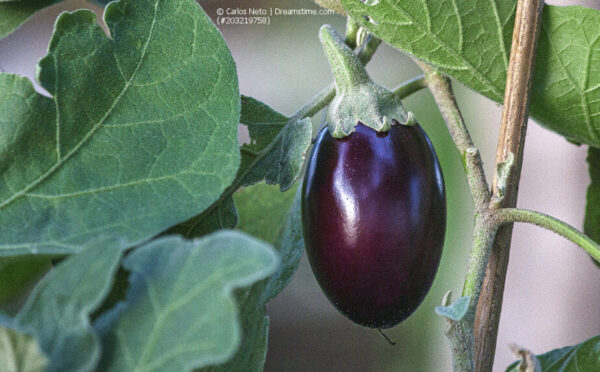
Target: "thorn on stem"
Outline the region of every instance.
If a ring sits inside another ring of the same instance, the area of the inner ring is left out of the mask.
[[[441,306],[447,307],[445,306],[450,306],[451,302],[452,295],[452,291],[450,290],[449,290],[443,295]]]

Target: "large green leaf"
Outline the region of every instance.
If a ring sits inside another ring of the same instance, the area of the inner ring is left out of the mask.
[[[225,364],[209,368],[205,372],[238,372],[262,371],[266,357],[269,319],[266,315],[266,303],[280,293],[291,279],[297,267],[304,248],[300,210],[300,192],[293,193],[289,191],[282,194],[277,187],[263,184],[258,184],[242,191],[236,198],[240,213],[240,223],[239,228],[247,232],[257,233],[264,239],[273,239],[282,261],[276,272],[267,279],[255,284],[246,292],[240,295],[240,315],[242,320],[243,334],[243,342],[235,357]],[[296,195],[290,208],[292,195]],[[270,214],[274,214],[280,218],[274,219]]]
[[[291,188],[300,173],[306,151],[310,145],[312,133],[312,125],[310,119],[294,120],[276,111],[267,105],[253,98],[243,96],[240,121],[248,127],[251,143],[242,145],[241,149],[242,157],[242,162],[235,179],[232,184],[221,196],[217,201],[201,214],[171,229],[169,233],[177,233],[187,237],[197,237],[218,229],[235,227],[237,223],[237,214],[232,196],[240,187],[249,186],[264,180],[267,184],[273,185],[278,184],[282,192]]]
[[[46,7],[59,2],[63,0],[23,0],[19,1],[0,1],[0,39],[1,39],[14,31],[31,16],[36,12]]]
[[[11,320],[6,321],[0,320],[0,371],[7,372],[42,372],[47,365],[48,361],[46,357],[40,349],[38,342],[34,337],[24,332],[14,329],[8,324]]]
[[[343,7],[362,25],[390,44],[430,64],[469,87],[497,102],[502,102],[511,42],[516,0],[427,0],[416,2],[412,0],[342,0]],[[600,12],[589,8],[545,6],[537,57],[531,101],[531,114],[549,128],[572,140],[600,147]]]
[[[587,340],[580,344],[553,350],[547,353],[536,356],[540,364],[542,372],[565,372],[588,371],[600,371],[600,335]],[[507,368],[506,372],[518,372],[518,362],[512,364]]]
[[[233,355],[240,342],[240,331],[236,316],[236,306],[231,293],[234,288],[246,286],[266,277],[276,269],[278,262],[276,254],[265,244],[238,232],[223,231],[208,236],[200,240],[187,241],[177,237],[166,237],[149,243],[137,249],[123,261],[124,268],[131,272],[130,285],[125,302],[99,319],[95,325],[103,340],[103,354],[99,369],[103,371],[186,371],[215,363],[222,363]]]
[[[41,84],[54,98],[47,98],[36,93],[28,79],[0,73],[0,255],[34,252],[49,253],[66,253],[78,250],[93,236],[117,237],[126,245],[133,245],[197,214],[213,203],[233,179],[239,164],[237,129],[240,105],[235,65],[223,38],[200,7],[192,0],[122,0],[107,6],[104,17],[113,39],[108,39],[95,20],[95,14],[85,10],[59,16],[46,58],[40,61],[38,75]]]
[[[99,305],[110,290],[113,275],[118,266],[121,255],[121,249],[117,244],[106,241],[98,241],[91,245],[80,253],[70,257],[49,273],[35,288],[24,306],[16,316],[14,322],[20,328],[31,330],[38,341],[43,351],[49,358],[49,364],[44,371],[86,371],[93,370],[100,356],[99,341],[90,324],[89,315]]]

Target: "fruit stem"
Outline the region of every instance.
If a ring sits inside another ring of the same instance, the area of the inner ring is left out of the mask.
[[[371,81],[363,65],[360,61],[357,56],[342,40],[338,33],[330,25],[323,25],[320,30],[319,35],[323,47],[332,69],[336,85],[337,95],[350,90],[354,87],[363,84],[367,84]]]
[[[313,116],[330,103],[336,94],[335,83],[332,83],[326,87],[314,97],[294,113],[290,118],[291,123],[304,118]],[[376,38],[369,38],[359,47],[358,58],[362,64],[366,65],[371,59],[381,42],[381,40]],[[407,92],[407,95],[411,94],[413,92]],[[403,86],[405,83],[400,86]]]

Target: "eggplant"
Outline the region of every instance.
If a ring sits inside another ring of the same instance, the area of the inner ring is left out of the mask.
[[[327,128],[323,128],[317,138],[309,160],[302,191],[302,223],[307,254],[314,274],[325,295],[340,312],[357,324],[374,328],[389,328],[401,322],[414,312],[424,299],[432,284],[441,258],[446,224],[446,204],[443,178],[439,162],[432,144],[420,125],[392,125],[388,132],[378,132],[359,123],[351,135],[339,139],[332,137]]]
[[[336,94],[327,111],[326,126],[318,134],[308,162],[301,195],[303,233],[307,254],[315,276],[325,295],[342,314],[358,324],[379,329],[395,326],[413,313],[422,302],[431,287],[441,259],[446,223],[446,204],[444,183],[440,165],[432,144],[412,113],[407,112],[396,95],[371,81],[362,63],[331,26],[325,25],[320,29],[320,38],[334,75]]]

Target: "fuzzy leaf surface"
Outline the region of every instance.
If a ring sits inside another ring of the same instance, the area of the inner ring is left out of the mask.
[[[580,344],[553,350],[544,354],[536,355],[541,367],[541,372],[564,372],[587,371],[596,371],[600,370],[600,336],[595,336]],[[508,367],[506,372],[518,372],[518,361]]]
[[[23,24],[28,18],[41,9],[62,1],[63,0],[22,0],[18,1],[0,1],[0,39],[1,39],[13,32]]]
[[[250,143],[241,145],[242,162],[236,177],[232,184],[221,196],[217,201],[201,214],[171,229],[170,233],[177,233],[189,238],[201,236],[217,229],[234,228],[239,220],[232,197],[239,188],[253,185],[264,180],[269,185],[279,185],[281,191],[285,191],[291,188],[299,176],[306,152],[310,145],[312,133],[312,125],[309,118],[294,121],[263,103],[251,97],[242,96],[242,104],[240,122],[247,126],[250,137]]]
[[[233,289],[249,285],[269,275],[278,267],[278,257],[268,245],[238,232],[230,231],[221,231],[191,242],[178,237],[166,237],[151,242],[137,249],[123,260],[123,267],[130,272],[130,285],[124,302],[98,319],[95,325],[102,337],[103,355],[99,368],[103,371],[186,371],[212,364],[224,362],[234,354],[240,343],[241,333],[237,318],[237,307],[232,294]]]
[[[251,138],[251,144],[242,145],[242,161],[238,175],[241,179],[241,186],[248,186],[264,180],[269,185],[280,185],[280,190],[285,191],[290,188],[298,177],[305,158],[305,153],[310,145],[312,133],[312,126],[310,118],[304,118],[283,127],[267,146],[261,147],[260,143],[264,140],[265,132]]]
[[[113,277],[121,256],[121,250],[118,244],[101,241],[93,244],[78,254],[71,256],[51,271],[34,289],[24,306],[15,317],[15,324],[24,329],[31,330],[38,341],[42,350],[48,356],[49,364],[44,371],[74,371],[93,370],[100,357],[100,343],[92,328],[89,316],[101,303],[110,290]]]
[[[356,21],[393,46],[424,61],[469,87],[501,104],[503,98],[517,0],[425,0],[417,2],[410,0],[380,0],[376,1],[342,0],[343,5]],[[600,11],[576,6],[567,7],[545,6],[536,60],[535,75],[533,80],[530,113],[543,125],[574,141],[600,147]]]
[[[269,319],[266,315],[266,303],[279,294],[290,281],[297,267],[304,248],[300,209],[300,193],[292,190],[282,193],[276,186],[272,186],[261,183],[242,190],[236,197],[240,214],[240,224],[238,228],[246,232],[254,234],[268,241],[272,241],[281,258],[281,262],[275,273],[268,278],[255,284],[244,293],[240,294],[238,299],[240,303],[240,314],[243,332],[243,340],[240,348],[232,359],[224,364],[203,369],[204,372],[223,372],[238,371],[259,372],[263,370],[266,358],[267,348]]]
[[[196,215],[214,202],[233,179],[239,164],[237,133],[240,104],[235,66],[227,46],[219,32],[199,6],[192,0],[123,0],[107,5],[104,17],[113,39],[108,38],[96,22],[94,12],[84,10],[62,14],[57,21],[48,54],[39,64],[38,79],[53,98],[48,98],[35,92],[29,79],[0,73],[0,255],[32,253],[70,253],[82,248],[89,239],[99,235],[120,239],[127,247],[144,241],[169,227]]]

